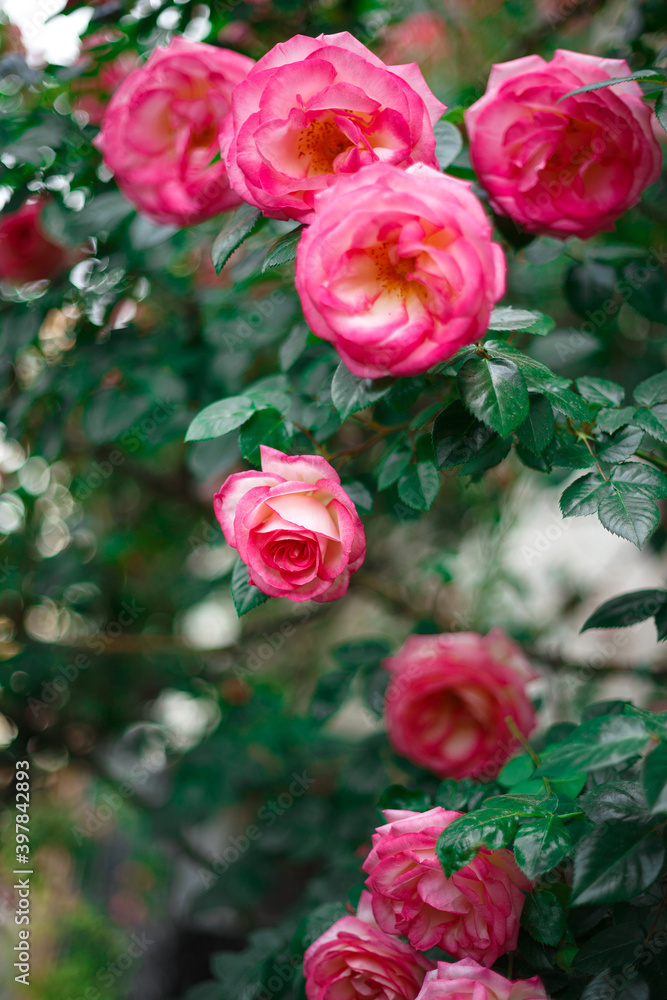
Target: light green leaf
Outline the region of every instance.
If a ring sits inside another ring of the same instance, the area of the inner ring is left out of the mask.
[[[212,246],[211,257],[216,273],[219,274],[230,256],[253,231],[258,225],[262,217],[260,210],[252,206],[242,205],[221,231]]]
[[[186,441],[205,440],[222,436],[244,424],[256,410],[255,404],[248,396],[235,396],[215,402],[204,408],[194,419],[189,426],[185,439]]]

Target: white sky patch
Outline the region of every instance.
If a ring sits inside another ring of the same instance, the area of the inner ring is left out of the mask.
[[[32,67],[50,63],[56,65],[70,65],[76,58],[79,52],[79,37],[93,14],[92,8],[80,8],[65,16],[59,13],[65,6],[66,0],[0,0],[0,10],[7,16],[9,20],[20,28],[24,45],[27,51],[27,60]]]

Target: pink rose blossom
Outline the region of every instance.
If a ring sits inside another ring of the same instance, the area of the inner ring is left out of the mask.
[[[18,210],[0,215],[0,279],[16,285],[52,278],[74,264],[79,255],[69,248],[59,245],[43,227],[41,221],[44,202],[38,198],[27,200]]]
[[[466,111],[465,120],[470,139],[470,159],[495,211],[521,224],[526,231],[563,238],[574,236],[584,239],[613,228],[614,220],[639,201],[642,191],[659,176],[661,155],[651,127],[651,109],[643,102],[641,87],[633,81],[570,97],[557,103],[566,93],[592,82],[628,75],[631,71],[626,62],[558,49],[550,63],[535,54],[493,66],[485,95]]]
[[[547,1000],[547,994],[539,978],[512,981],[470,959],[465,959],[455,963],[437,962],[437,969],[428,973],[416,1000]]]
[[[434,964],[406,943],[379,930],[372,917],[369,894],[364,892],[356,916],[343,917],[336,922],[307,949],[304,958],[305,991],[308,1000],[414,1000],[428,970],[434,970]]]
[[[306,320],[314,334],[333,343],[348,369],[360,377],[403,376],[419,374],[485,333],[492,308],[504,292],[506,264],[500,246],[492,242],[490,223],[469,184],[419,163],[405,170],[384,163],[362,168],[356,175],[339,177],[335,185],[318,196],[316,219],[304,232],[297,251],[296,282]]]
[[[494,778],[517,749],[505,719],[510,716],[524,735],[529,735],[536,723],[535,711],[526,693],[526,684],[538,676],[517,645],[498,627],[485,636],[473,632],[432,635],[410,635],[397,653],[383,662],[391,676],[385,700],[385,721],[390,742],[399,753],[443,778]]]
[[[167,47],[155,49],[146,64],[134,70],[119,87],[108,106],[97,142],[123,193],[142,212],[159,224],[183,226],[193,225],[238,205],[241,200],[230,188],[224,163],[219,159],[218,132],[228,117],[232,90],[247,74],[254,63],[250,58],[229,50],[175,36]]]
[[[250,582],[269,595],[297,601],[313,600],[321,602],[334,600],[346,594],[350,575],[362,565],[365,554],[365,534],[354,504],[341,485],[339,475],[322,457],[314,455],[288,456],[270,447],[260,446],[262,471],[249,471],[230,475],[215,497],[215,513],[229,544],[238,549],[241,558],[248,568]]]
[[[520,870],[511,852],[505,849],[493,850],[482,848],[472,862],[447,879],[436,855],[436,843],[441,831],[462,814],[437,807],[421,813],[404,810],[385,810],[387,823],[377,829],[372,839],[373,847],[362,868],[369,874],[365,884],[372,895],[373,914],[380,928],[387,933],[406,935],[412,945],[422,951],[438,946],[456,958],[471,958],[487,966],[492,966],[499,956],[516,948],[519,930],[519,921],[526,893],[532,891],[532,884]]]
[[[314,38],[298,35],[276,46],[256,64],[244,82],[235,89],[232,99],[233,129],[222,129],[221,145],[226,155],[230,182],[241,198],[274,218],[312,222],[315,194],[329,186],[337,175],[353,173],[366,164],[383,162],[402,167],[421,161],[437,167],[433,127],[446,109],[428,88],[416,63],[388,67],[348,32]]]

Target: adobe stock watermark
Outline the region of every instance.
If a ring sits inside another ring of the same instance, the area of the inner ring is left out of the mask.
[[[154,939],[148,937],[146,932],[132,932],[126,947],[122,952],[98,968],[95,975],[100,985],[99,989],[95,986],[89,986],[80,994],[76,996],[70,994],[66,1000],[103,1000],[104,995],[110,990],[119,979],[123,977],[134,964],[145,955],[151,946],[155,944]]]
[[[147,442],[155,432],[174,412],[177,404],[170,400],[157,402],[148,413],[121,434],[118,444],[132,454],[139,450],[142,444]],[[77,501],[85,501],[107,480],[112,476],[114,470],[122,466],[128,460],[124,452],[117,448],[110,452],[106,460],[92,462],[92,471],[74,481],[69,491]]]
[[[164,762],[162,752],[157,752],[147,756],[145,763],[137,764],[131,769],[129,776],[132,780],[132,784],[125,782],[118,785],[115,789],[101,793],[98,801],[95,805],[86,808],[82,821],[71,826],[71,832],[75,841],[79,846],[87,839],[93,837],[103,829],[115,813],[119,811],[124,803],[135,796],[139,787],[145,784],[151,776],[161,770]]]

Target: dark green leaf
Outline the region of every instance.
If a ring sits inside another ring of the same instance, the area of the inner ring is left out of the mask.
[[[612,820],[636,818],[646,811],[646,803],[641,789],[636,781],[614,780],[598,785],[580,797],[577,804],[585,813],[588,819],[597,824]]]
[[[652,271],[645,267],[645,262],[634,261],[626,265],[623,269],[625,298],[628,304],[639,313],[651,321],[663,324],[667,323],[667,284],[662,266]],[[645,400],[637,400],[643,403]]]
[[[495,432],[469,413],[460,401],[455,401],[439,414],[434,421],[432,435],[436,461],[439,468],[449,468],[470,461],[496,436]]]
[[[437,122],[433,128],[436,144],[435,154],[442,170],[445,170],[458,156],[463,146],[463,141],[461,133],[457,127],[452,123],[442,119]]]
[[[646,432],[663,443],[667,443],[667,404],[658,404],[651,409],[644,407],[638,408],[634,413],[634,422]]]
[[[580,1000],[649,1000],[649,991],[647,983],[634,972],[614,972],[610,970],[605,970],[597,975],[587,986],[581,996]],[[663,994],[656,995],[655,1000],[662,1000]]]
[[[412,460],[412,449],[409,440],[400,439],[383,453],[378,460],[376,467],[378,490],[384,490],[398,480]]]
[[[293,436],[293,425],[276,409],[271,406],[251,415],[241,428],[239,442],[242,455],[251,463],[259,465],[261,460],[260,445],[265,445],[284,452],[288,450]]]
[[[557,427],[552,440],[544,452],[542,457],[550,464],[554,466],[575,469],[584,469],[594,465],[595,461],[583,440],[577,438]]]
[[[655,108],[655,114],[663,129],[667,132],[667,90],[663,90],[656,101]]]
[[[642,778],[643,786],[648,803],[654,813],[667,813],[667,743],[662,742],[651,751],[646,758],[643,765]]]
[[[601,436],[597,441],[596,454],[598,458],[611,463],[623,462],[632,456],[640,444],[644,434],[641,428],[630,425],[618,430],[609,436]]]
[[[605,433],[610,434],[633,421],[633,407],[627,406],[619,409],[614,407],[610,407],[602,409],[598,412],[596,419],[596,425],[599,430]]]
[[[518,427],[517,435],[522,444],[535,454],[541,454],[549,444],[554,434],[554,416],[552,407],[547,398],[541,395],[531,394],[529,398],[529,414],[525,422]]]
[[[260,210],[252,206],[242,205],[228,222],[218,235],[212,247],[211,258],[217,274],[219,274],[227,261],[232,254],[253,231],[258,225],[263,216]]]
[[[637,956],[637,946],[640,945],[639,952],[641,952],[641,944],[644,935],[641,927],[636,924],[625,923],[606,928],[598,932],[582,945],[574,961],[575,971],[587,974],[595,974],[608,969],[632,965]]]
[[[521,754],[508,762],[502,769],[498,777],[498,783],[507,788],[530,779],[535,769],[535,764],[528,754]]]
[[[475,357],[466,362],[459,372],[457,381],[462,401],[471,413],[498,432],[502,437],[506,437],[526,419],[529,409],[529,396],[524,379],[516,364],[507,358],[497,358]]]
[[[358,509],[364,512],[371,512],[373,505],[373,496],[364,484],[358,481],[346,482],[342,484],[345,491]]]
[[[536,773],[541,776],[552,777],[570,776],[574,772],[599,769],[621,763],[642,752],[649,740],[645,725],[640,719],[614,715],[593,718],[581,725],[559,745],[545,754]]]
[[[336,370],[332,382],[331,391],[333,404],[340,415],[342,422],[352,414],[367,407],[381,398],[387,393],[393,384],[392,380],[386,379],[374,380],[359,377],[354,375],[341,363]]]
[[[117,389],[103,389],[93,395],[85,412],[85,429],[91,441],[97,444],[105,443],[117,440],[123,432],[129,429],[150,407],[153,402],[149,394],[130,395]]]
[[[611,405],[620,406],[624,400],[625,394],[623,387],[611,381],[601,378],[585,376],[574,381],[582,397],[592,404],[605,407]]]
[[[592,903],[609,903],[630,899],[649,888],[660,874],[664,861],[665,851],[661,836],[651,831],[650,825],[637,823],[634,819],[608,822],[595,828],[580,841],[575,854],[572,902],[578,905]]]
[[[521,924],[531,936],[541,943],[549,945],[557,945],[565,931],[566,923],[566,916],[561,903],[553,893],[545,889],[538,889],[527,895],[521,917]]]
[[[530,820],[521,826],[514,840],[514,851],[517,861],[524,872],[531,880],[555,867],[569,852],[572,846],[571,838],[563,822],[554,815],[542,818]]]
[[[332,655],[343,667],[367,670],[377,665],[390,654],[389,646],[384,642],[376,640],[357,640],[336,646],[332,651]]]
[[[609,264],[590,259],[573,263],[567,272],[564,284],[566,298],[574,310],[592,322],[596,328],[601,328],[610,323],[613,316],[618,312],[619,306],[614,297],[617,276],[615,268]]]
[[[297,249],[304,227],[301,225],[290,231],[273,244],[267,253],[261,268],[261,274],[275,267],[296,259]]]
[[[448,825],[439,836],[436,846],[436,853],[445,873],[448,878],[456,871],[472,861],[482,847],[496,849],[507,846],[511,841],[517,828],[518,822],[515,817],[498,815],[482,809],[473,813],[465,814]]]
[[[639,494],[656,500],[667,497],[667,477],[658,470],[647,464],[639,462],[626,462],[614,467],[611,472],[611,481],[615,489],[620,492],[627,492]]]
[[[424,812],[434,807],[429,795],[423,791],[407,789],[403,786],[395,784],[388,787],[380,797],[378,806],[381,810],[388,809],[404,809],[419,812]]]
[[[248,570],[246,565],[239,559],[233,568],[231,583],[231,593],[238,616],[240,617],[259,605],[267,601],[269,597],[249,582]]]
[[[254,402],[248,396],[237,396],[221,400],[206,407],[194,418],[189,427],[185,437],[185,441],[204,440],[219,437],[239,427],[249,419],[256,409]]]
[[[655,502],[646,496],[635,494],[615,494],[601,500],[598,510],[599,518],[604,527],[614,534],[626,539],[641,548],[650,534],[655,530],[660,522],[660,514]]]
[[[633,395],[636,402],[642,406],[651,407],[658,403],[662,403],[667,402],[667,371],[661,371],[643,381],[635,388]]]
[[[607,628],[628,627],[652,617],[662,607],[667,604],[667,591],[656,589],[645,589],[626,593],[609,600],[598,607],[582,626],[581,631],[593,628]]]
[[[429,511],[440,489],[440,477],[435,463],[428,461],[419,461],[408,468],[398,481],[398,493],[401,500],[414,510]]]
[[[323,723],[327,720],[342,706],[348,693],[356,670],[348,668],[331,671],[319,678],[310,705],[310,715],[319,723]]]
[[[292,329],[286,340],[279,346],[279,357],[281,370],[286,373],[301,355],[305,349],[309,334],[309,330],[305,322],[298,322]]]
[[[597,512],[599,502],[602,496],[609,492],[609,486],[596,471],[580,477],[568,486],[561,496],[560,501],[560,508],[564,517],[589,515]]]
[[[665,81],[665,75],[664,71],[651,68],[646,68],[625,76],[611,78],[589,84],[569,92],[559,99],[556,103],[573,96],[630,81],[638,81],[649,80],[659,82]]]

